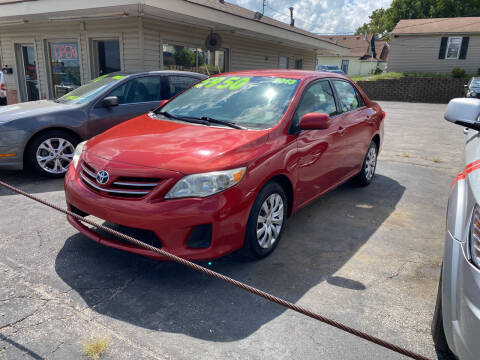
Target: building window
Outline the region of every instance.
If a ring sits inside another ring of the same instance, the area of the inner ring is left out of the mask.
[[[342,60],[341,65],[341,70],[346,74],[348,74],[349,62],[349,60]]]
[[[77,42],[51,42],[48,44],[49,50],[51,83],[54,97],[58,98],[73,90],[81,85],[80,66],[78,47]]]
[[[295,58],[295,69],[303,69],[303,59],[301,58]]]
[[[94,39],[90,42],[92,58],[92,78],[119,71],[121,70],[120,49],[120,44],[118,39],[104,39],[100,40]]]
[[[162,44],[163,60],[163,68],[166,70],[177,70],[198,72],[209,75],[225,72],[227,70],[228,56],[228,52],[226,49],[222,49],[214,51],[205,50],[201,48],[188,47],[181,45]]]
[[[462,42],[462,37],[449,37],[448,40],[446,55],[446,59],[458,59],[461,46]]]
[[[280,56],[279,59],[279,68],[282,69],[288,69],[289,67],[289,57],[285,56]]]

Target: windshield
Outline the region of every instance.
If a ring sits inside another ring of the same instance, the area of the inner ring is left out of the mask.
[[[471,87],[476,87],[474,88],[480,87],[480,79],[473,79],[471,83]]]
[[[215,76],[204,80],[172,100],[158,111],[165,112],[176,117],[210,118],[229,122],[243,127],[259,129],[270,128],[281,120],[292,99],[301,80],[285,78],[271,77]]]
[[[56,100],[58,102],[68,104],[82,104],[87,102],[91,100],[97,96],[101,92],[112,85],[125,77],[126,76],[120,75],[105,75],[92,80],[86,84],[77,88]]]

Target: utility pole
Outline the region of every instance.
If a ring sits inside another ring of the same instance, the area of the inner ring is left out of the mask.
[[[262,3],[262,15],[264,15],[265,8],[266,4],[266,0],[263,0]]]

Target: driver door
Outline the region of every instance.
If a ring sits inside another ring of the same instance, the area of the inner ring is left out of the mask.
[[[339,145],[339,141],[341,137],[339,126],[336,116],[338,112],[333,89],[329,80],[324,79],[313,83],[305,90],[297,109],[293,119],[294,123],[293,128],[298,130],[297,146],[299,162],[298,163],[298,173],[297,192],[296,197],[300,206],[326,191],[340,180],[342,173],[342,150]],[[311,112],[318,113],[325,113],[331,116],[331,124],[330,128],[321,130],[299,130],[299,123],[302,116]]]
[[[170,98],[165,76],[147,76],[132,79],[120,85],[111,91],[106,97],[115,96],[118,98],[119,106],[105,107],[100,100],[90,111],[89,118],[89,135],[90,137],[100,133],[116,125],[125,121],[149,112],[155,109],[161,100]]]

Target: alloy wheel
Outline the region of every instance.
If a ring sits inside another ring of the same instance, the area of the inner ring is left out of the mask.
[[[368,151],[367,156],[365,163],[365,169],[364,167],[365,175],[366,178],[369,182],[373,176],[375,172],[377,157],[376,148],[372,146]]]
[[[40,144],[40,145],[37,149],[36,156],[37,162],[41,169],[52,174],[62,174],[66,172],[71,161],[72,161],[75,149],[73,144],[67,140],[62,138],[49,138]]]
[[[271,248],[277,240],[282,229],[284,217],[284,205],[282,197],[277,193],[273,193],[265,199],[260,209],[257,220],[257,242],[261,248],[266,249]]]

